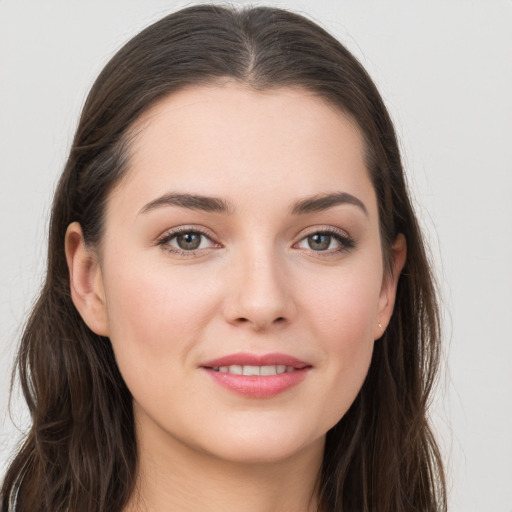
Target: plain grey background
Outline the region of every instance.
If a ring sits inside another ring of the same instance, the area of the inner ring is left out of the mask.
[[[278,5],[307,14],[341,39],[363,63],[377,83],[393,116],[401,139],[404,160],[419,215],[429,240],[442,292],[446,344],[445,366],[431,414],[443,447],[451,487],[450,510],[456,512],[512,512],[512,221],[512,3],[508,0],[437,0],[423,1],[273,0],[250,3]],[[7,413],[9,375],[21,326],[44,276],[47,220],[54,185],[64,163],[82,103],[90,85],[110,56],[129,38],[152,21],[191,2],[141,0],[0,0],[0,474],[20,435]],[[22,429],[28,422],[22,403],[15,394],[12,417]]]

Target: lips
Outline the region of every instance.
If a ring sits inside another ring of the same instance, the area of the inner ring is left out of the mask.
[[[277,353],[261,355],[242,353],[236,353],[200,364],[201,369],[207,373],[216,383],[233,392],[247,397],[258,398],[270,398],[284,392],[300,383],[307,375],[312,366],[308,363],[291,356]]]

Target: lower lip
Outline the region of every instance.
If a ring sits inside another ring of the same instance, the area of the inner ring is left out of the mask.
[[[240,375],[217,371],[207,368],[202,368],[216,383],[236,393],[247,397],[256,398],[271,398],[297,385],[305,379],[310,368],[297,369],[291,372],[268,376],[252,376]]]

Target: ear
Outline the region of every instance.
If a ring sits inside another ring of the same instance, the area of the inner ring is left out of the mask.
[[[108,318],[101,270],[97,254],[86,247],[80,223],[74,222],[67,227],[65,239],[65,250],[70,278],[70,288],[72,300],[83,320],[92,331],[101,336],[109,336]]]
[[[406,239],[403,234],[398,234],[392,248],[391,275],[388,274],[384,275],[379,300],[378,322],[375,328],[375,332],[374,339],[376,340],[382,336],[389,323],[393,310],[396,296],[396,292],[399,278],[406,261],[407,249]]]

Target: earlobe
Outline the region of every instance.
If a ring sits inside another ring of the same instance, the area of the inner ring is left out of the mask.
[[[74,222],[69,225],[65,237],[65,251],[69,271],[71,296],[74,304],[87,326],[98,335],[108,336],[109,334],[107,310],[101,270],[97,254],[86,247],[80,223]]]
[[[380,338],[386,329],[392,314],[395,302],[397,288],[399,278],[406,261],[407,251],[407,244],[404,234],[398,234],[392,247],[391,275],[385,275],[383,279],[379,300],[378,322],[376,326],[374,339]]]

